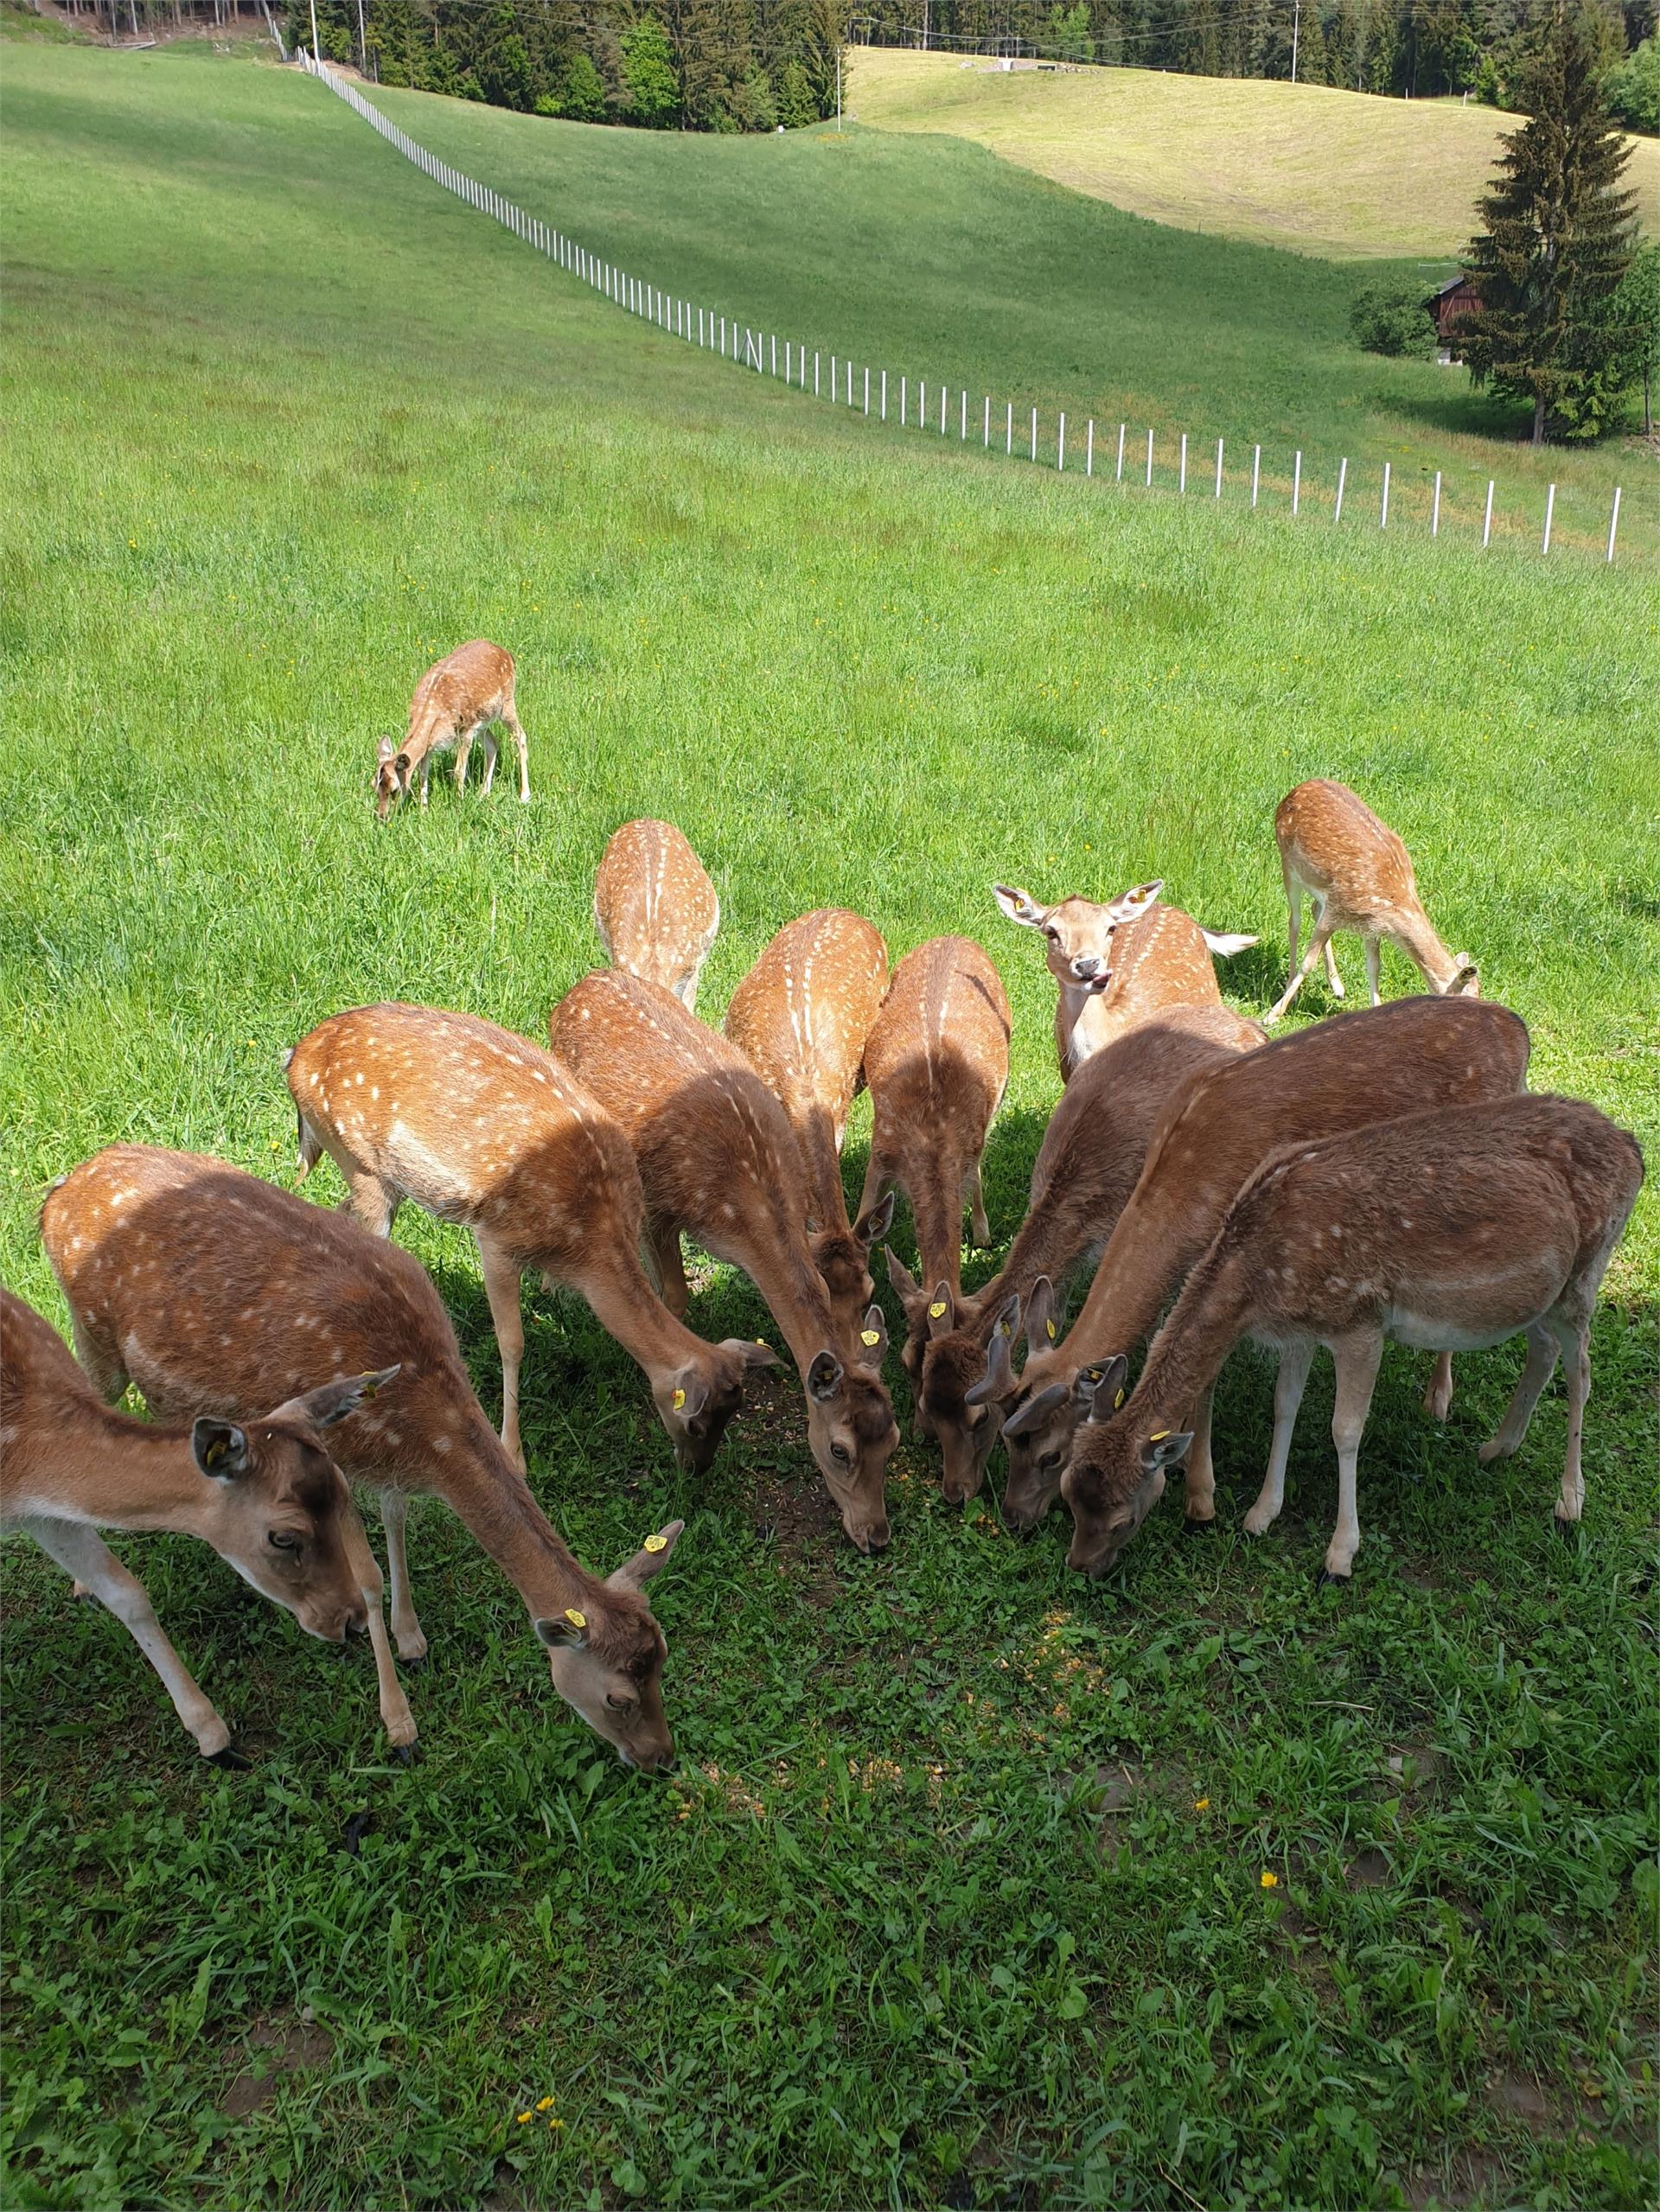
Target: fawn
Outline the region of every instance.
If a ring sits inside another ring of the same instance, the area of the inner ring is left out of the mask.
[[[689,1010],[693,1007],[702,967],[718,929],[721,907],[715,887],[683,832],[672,824],[646,818],[624,824],[610,838],[596,876],[594,902],[595,927],[611,964],[671,991]]]
[[[400,748],[389,736],[378,741],[375,787],[376,819],[384,823],[396,805],[407,795],[415,773],[419,772],[419,805],[426,808],[432,755],[456,748],[456,784],[458,792],[464,787],[472,743],[482,730],[485,739],[484,793],[489,794],[499,748],[488,725],[498,720],[506,724],[518,754],[520,802],[528,801],[527,740],[514,710],[514,660],[505,649],[482,639],[463,645],[427,670],[418,684],[411,701],[406,735]]]

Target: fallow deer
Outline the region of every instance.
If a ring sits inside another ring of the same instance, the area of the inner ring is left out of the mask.
[[[947,1499],[961,1501],[978,1493],[1000,1426],[994,1404],[1015,1392],[1011,1352],[1022,1328],[1034,1350],[1054,1342],[1068,1278],[1093,1268],[1135,1185],[1158,1119],[1176,1085],[1201,1068],[1220,1063],[1244,1049],[1245,1026],[1225,1007],[1176,1008],[1151,1018],[1089,1058],[1063,1092],[1050,1119],[1033,1170],[1029,1210],[999,1273],[973,1297],[947,1299],[948,1313],[929,1322],[918,1391],[921,1421],[942,1448]],[[908,1305],[916,1289],[907,1277],[896,1284]]]
[[[1238,1195],[1152,1344],[1140,1382],[1120,1410],[1124,1363],[1114,1360],[1075,1445],[1062,1489],[1076,1523],[1069,1564],[1093,1575],[1105,1571],[1135,1532],[1192,1439],[1178,1430],[1189,1406],[1207,1395],[1227,1354],[1246,1335],[1279,1348],[1280,1362],[1269,1473],[1244,1527],[1260,1535],[1280,1510],[1293,1425],[1316,1346],[1331,1349],[1337,1376],[1332,1432],[1338,1462],[1338,1511],[1321,1579],[1348,1579],[1357,1546],[1357,1459],[1386,1341],[1446,1351],[1481,1349],[1525,1332],[1528,1358],[1500,1427],[1478,1454],[1483,1464],[1516,1452],[1560,1352],[1568,1387],[1567,1453],[1555,1518],[1561,1528],[1578,1523],[1583,1508],[1581,1437],[1589,1382],[1588,1333],[1598,1287],[1643,1182],[1643,1158],[1635,1140],[1583,1101],[1525,1094],[1448,1106],[1277,1151]]]
[[[391,736],[378,741],[375,787],[377,819],[384,823],[395,806],[407,795],[415,773],[419,773],[419,805],[425,808],[433,754],[456,748],[456,782],[458,792],[464,787],[472,743],[482,730],[485,752],[484,794],[492,787],[499,746],[489,725],[497,720],[505,723],[517,750],[520,802],[528,802],[527,740],[515,712],[514,659],[504,648],[483,640],[473,640],[432,666],[421,678],[412,698],[405,737],[400,747]]]
[[[331,1017],[299,1042],[287,1060],[287,1081],[299,1115],[299,1169],[302,1180],[325,1150],[347,1179],[350,1210],[371,1233],[387,1236],[402,1198],[473,1230],[503,1367],[503,1444],[522,1472],[518,1386],[524,1342],[520,1282],[527,1269],[580,1291],[604,1327],[640,1363],[682,1469],[705,1471],[742,1399],[745,1370],[773,1361],[769,1350],[733,1339],[713,1346],[695,1335],[661,1304],[639,1262],[645,1207],[631,1146],[616,1123],[549,1052],[489,1023],[464,1014],[385,1003]]]
[[[1008,1082],[1011,1014],[999,974],[981,947],[961,936],[944,936],[924,943],[901,959],[865,1047],[865,1068],[872,1103],[873,1127],[859,1217],[867,1217],[885,1192],[897,1186],[910,1200],[918,1245],[920,1284],[890,1253],[890,1275],[904,1304],[909,1327],[903,1361],[915,1383],[929,1334],[949,1327],[954,1304],[960,1297],[964,1202],[970,1208],[970,1233],[980,1247],[991,1242],[981,1183],[981,1161],[986,1138]]]
[[[218,1766],[245,1769],[250,1763],[233,1748],[229,1728],[195,1680],[160,1625],[144,1585],[105,1544],[98,1530],[173,1531],[206,1541],[260,1593],[292,1613],[305,1632],[335,1644],[367,1627],[377,1631],[377,1656],[385,1651],[380,1579],[346,1485],[320,1433],[349,1416],[398,1371],[338,1378],[240,1425],[204,1415],[188,1425],[153,1425],[112,1411],[99,1400],[54,1329],[19,1297],[0,1288],[0,1526],[25,1532],[74,1580],[78,1591],[95,1597],[124,1625],[155,1671],[203,1758]],[[395,1747],[414,1732],[387,1656],[388,1732]]]
[[[674,1759],[661,1688],[666,1643],[640,1587],[667,1562],[682,1524],[673,1522],[605,1582],[586,1572],[546,1519],[474,1396],[450,1323],[428,1276],[411,1255],[350,1221],[214,1159],[124,1144],[106,1149],[76,1170],[48,1197],[42,1224],[46,1249],[73,1316],[76,1350],[96,1389],[112,1398],[131,1380],[159,1417],[194,1406],[239,1422],[283,1391],[303,1390],[343,1368],[400,1364],[399,1385],[343,1425],[333,1457],[347,1478],[380,1490],[388,1544],[393,1631],[401,1657],[418,1660],[428,1648],[409,1593],[405,1527],[408,1495],[425,1491],[443,1498],[519,1591],[548,1655],[554,1687],[629,1766],[659,1769]]]
[[[1158,904],[1163,879],[1153,879],[1104,904],[1074,896],[1044,908],[1018,888],[996,884],[993,894],[1006,917],[1044,935],[1047,963],[1059,992],[1056,1017],[1057,1046],[1062,1079],[1068,1081],[1089,1056],[1150,1016],[1176,1006],[1221,1006],[1212,955],[1229,957],[1257,943],[1254,935],[1206,932],[1179,908]],[[1241,1049],[1248,1049],[1246,1032],[1255,1025],[1241,1023]]]
[[[1212,1240],[1234,1196],[1280,1144],[1323,1138],[1435,1106],[1502,1097],[1522,1089],[1529,1055],[1526,1026],[1505,1007],[1474,1000],[1414,998],[1312,1027],[1185,1079],[1166,1103],[1135,1188],[1104,1250],[1084,1308],[1063,1345],[1030,1355],[1003,1431],[1011,1464],[1005,1512],[1015,1525],[1031,1526],[1054,1501],[1076,1422],[1093,1403],[1107,1360],[1150,1335],[1166,1300]],[[1208,1394],[1196,1409],[1197,1444],[1189,1460],[1186,1512],[1191,1523],[1209,1524],[1215,1514]],[[1452,1396],[1451,1353],[1442,1353],[1425,1399],[1426,1410],[1444,1419]]]
[[[671,823],[646,818],[623,824],[609,840],[596,875],[594,901],[595,925],[608,959],[617,967],[671,991],[690,1010],[694,1005],[702,966],[718,930],[721,909],[716,888],[685,835]]]
[[[1417,894],[1410,857],[1401,839],[1345,785],[1325,779],[1313,779],[1297,787],[1280,801],[1274,821],[1288,907],[1291,974],[1286,989],[1265,1019],[1274,1023],[1286,1013],[1323,955],[1333,996],[1344,996],[1331,940],[1335,931],[1346,930],[1362,936],[1371,1004],[1380,1004],[1381,941],[1392,941],[1416,965],[1432,991],[1441,996],[1478,996],[1479,972],[1466,953],[1449,954],[1428,919]],[[1318,901],[1319,908],[1306,955],[1298,961],[1304,893]]]
[[[635,1149],[648,1208],[648,1235],[670,1310],[683,1313],[687,1302],[680,1240],[685,1228],[713,1256],[742,1268],[756,1284],[787,1342],[805,1390],[809,1445],[852,1542],[866,1552],[889,1541],[883,1474],[898,1437],[879,1371],[888,1340],[879,1308],[872,1305],[852,1342],[839,1335],[827,1291],[807,1245],[807,1175],[784,1110],[740,1050],[694,1018],[667,990],[615,969],[587,976],[552,1011],[552,1049],[621,1124]]]
[[[869,1264],[872,1248],[891,1224],[892,1197],[849,1224],[840,1159],[851,1101],[864,1081],[864,1048],[889,985],[886,944],[871,922],[842,908],[821,908],[801,917],[779,930],[734,992],[725,1017],[725,1033],[746,1056],[783,1106],[808,1170],[809,1250],[830,1294],[833,1312],[844,1337],[855,1330],[875,1291]]]

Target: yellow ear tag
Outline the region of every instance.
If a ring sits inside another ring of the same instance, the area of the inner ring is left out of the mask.
[[[939,1318],[943,1316],[948,1310],[945,1302],[936,1302],[930,1304],[928,1310],[931,1318]]]
[[[675,1388],[672,1397],[672,1407],[677,1412],[682,1409],[686,1403],[686,1391],[682,1388]]]
[[[585,1615],[574,1607],[567,1607],[565,1610],[565,1616],[571,1624],[578,1629],[585,1629],[587,1623]]]
[[[1154,1444],[1166,1439],[1171,1433],[1168,1430],[1152,1433],[1149,1440]]]
[[[660,1553],[667,1548],[667,1539],[661,1533],[654,1533],[645,1538],[643,1548],[649,1553]]]
[[[1051,1318],[1046,1323],[1046,1329],[1048,1338],[1051,1342],[1057,1340],[1057,1330],[1055,1323]]]
[[[767,1343],[767,1340],[757,1339],[754,1341],[760,1348],[769,1348]]]
[[[867,1347],[874,1347],[880,1342],[880,1333],[874,1329],[866,1329],[860,1332],[860,1342]]]
[[[1114,1410],[1120,1408],[1125,1401],[1125,1390],[1120,1387],[1115,1393],[1114,1403]]]

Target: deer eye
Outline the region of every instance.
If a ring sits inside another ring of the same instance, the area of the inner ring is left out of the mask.
[[[272,1530],[268,1533],[268,1541],[272,1547],[286,1553],[297,1553],[301,1550],[302,1539],[298,1535],[290,1532]]]
[[[1038,1465],[1040,1470],[1048,1473],[1052,1473],[1059,1468],[1062,1463],[1061,1454],[1057,1451],[1050,1451],[1039,1456]]]
[[[1047,940],[1052,943],[1058,942],[1059,935],[1058,930],[1052,927],[1049,927],[1044,931]]]
[[[614,1712],[620,1712],[633,1711],[637,1700],[630,1696],[608,1693],[605,1699],[606,1706]]]
[[[838,1443],[833,1443],[830,1447],[831,1457],[839,1466],[846,1467],[852,1463],[852,1456],[845,1446]]]

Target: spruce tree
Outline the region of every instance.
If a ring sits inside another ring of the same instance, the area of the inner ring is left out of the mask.
[[[1582,4],[1560,0],[1525,66],[1519,101],[1530,119],[1504,142],[1507,149],[1491,190],[1478,203],[1485,227],[1470,247],[1469,265],[1482,298],[1482,312],[1465,323],[1459,336],[1475,382],[1533,403],[1532,443],[1540,446],[1548,434],[1593,435],[1606,421],[1610,367],[1619,352],[1619,338],[1605,309],[1632,257],[1634,194],[1618,186],[1630,156],[1601,97],[1599,44]]]

